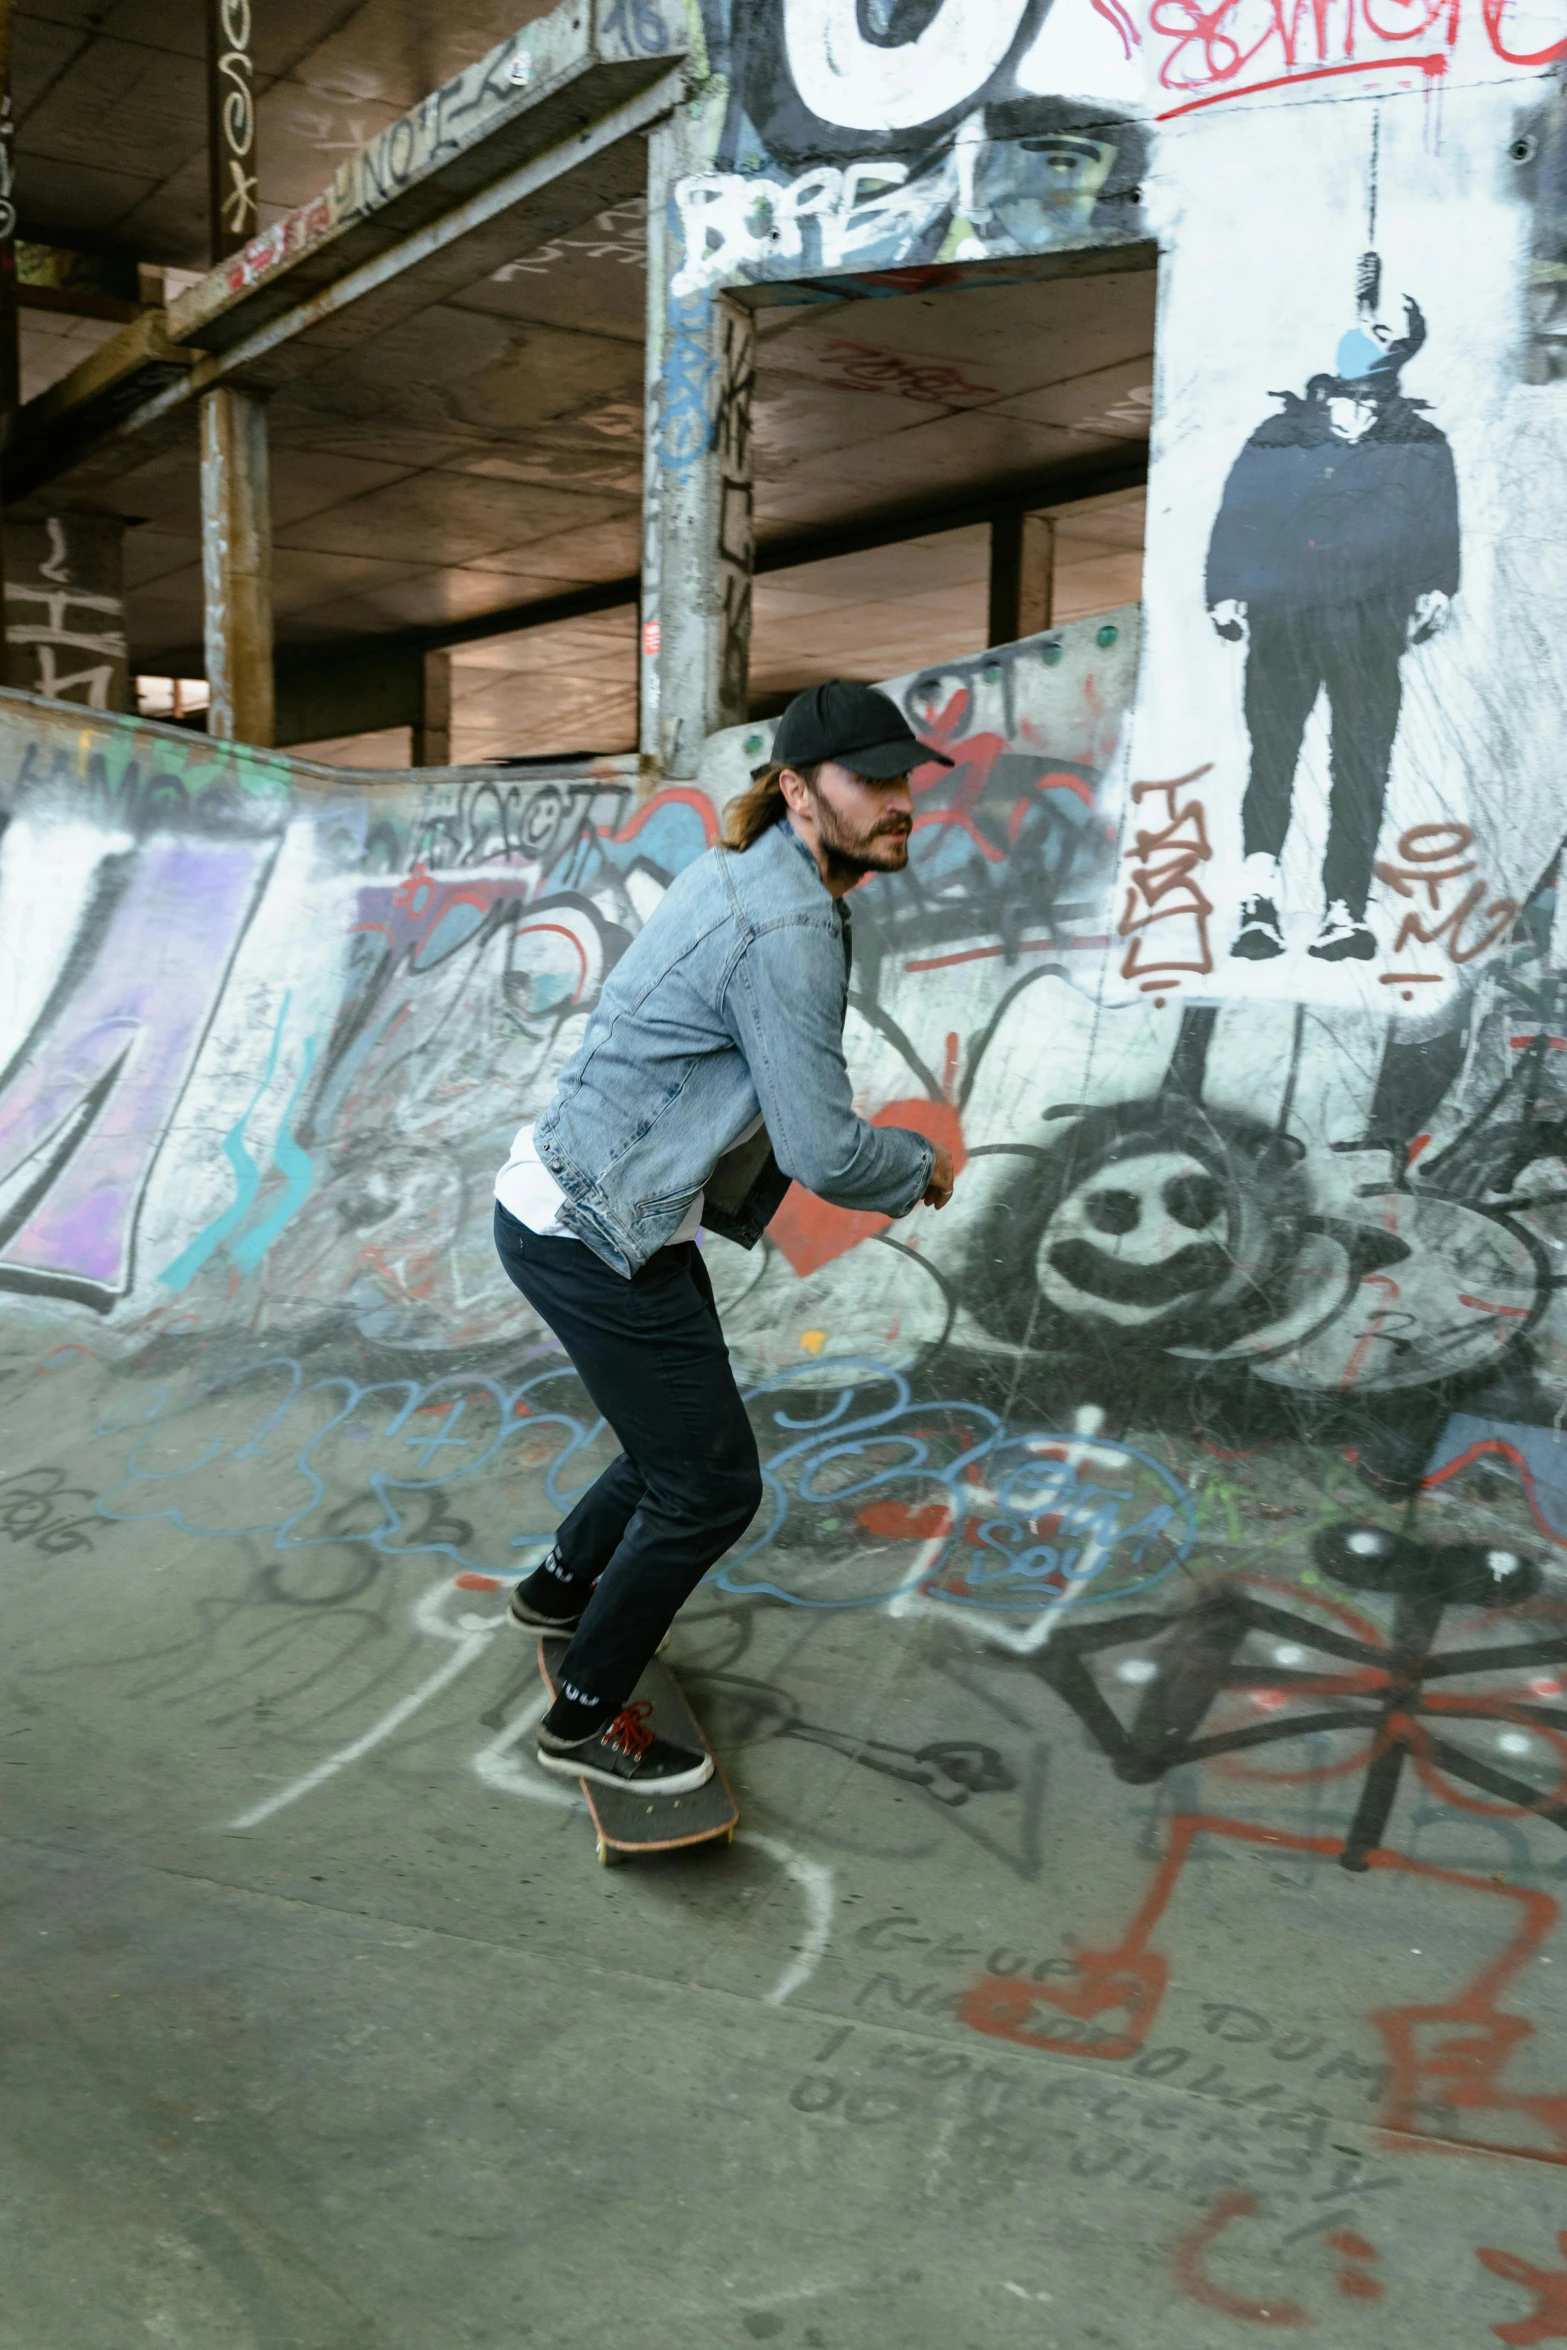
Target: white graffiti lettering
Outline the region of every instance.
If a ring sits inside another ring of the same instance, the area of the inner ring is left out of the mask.
[[[822,267],[835,268],[869,247],[880,244],[902,220],[916,226],[933,208],[931,180],[921,180],[917,194],[903,191],[909,167],[896,161],[865,160],[842,167],[816,166],[790,184],[733,173],[696,175],[681,182],[676,191],[687,257],[672,284],[676,298],[700,291],[751,265],[798,261],[806,251],[802,223],[815,222]]]

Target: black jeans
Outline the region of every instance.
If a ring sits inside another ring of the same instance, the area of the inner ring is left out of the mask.
[[[747,1527],[763,1494],[755,1438],[732,1374],[708,1274],[694,1243],[665,1247],[631,1280],[619,1276],[581,1241],[536,1235],[496,1203],[495,1242],[506,1273],[560,1340],[591,1399],[624,1448],[564,1520],[555,1535],[559,1563],[574,1580],[597,1585],[563,1661],[562,1675],[608,1715],[624,1704],[682,1602]]]
[[[1364,917],[1401,705],[1400,660],[1406,644],[1405,613],[1380,606],[1349,604],[1317,607],[1258,604],[1251,609],[1244,691],[1245,717],[1251,740],[1250,774],[1243,804],[1244,852],[1280,856],[1291,821],[1294,777],[1305,729],[1320,688],[1326,687],[1331,717],[1329,828],[1322,873],[1325,900],[1342,899],[1356,918]]]

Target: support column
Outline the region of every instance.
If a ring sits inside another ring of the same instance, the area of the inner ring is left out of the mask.
[[[444,767],[451,764],[451,688],[452,656],[447,650],[426,651],[422,658],[422,689],[419,723],[413,728],[412,758],[413,767]]]
[[[5,524],[5,602],[6,682],[15,688],[103,711],[127,711],[130,701],[123,593],[123,521],[119,516],[65,510],[37,522]]]
[[[704,737],[720,728],[744,722],[747,714],[753,549],[751,417],[755,378],[755,336],[753,315],[728,297],[689,279],[673,193],[683,172],[701,167],[686,151],[694,132],[685,109],[657,127],[649,138],[649,239],[640,744],[648,777],[686,779],[696,776]]]
[[[256,233],[258,221],[251,0],[208,0],[208,144],[211,259],[215,265],[243,247]]]
[[[997,516],[992,523],[987,643],[992,646],[1010,643],[1047,629],[1052,625],[1055,524],[1049,514],[1014,511]]]
[[[270,747],[274,730],[274,706],[268,446],[265,406],[253,393],[219,386],[201,399],[201,479],[206,670],[210,696],[208,730],[212,735]]]

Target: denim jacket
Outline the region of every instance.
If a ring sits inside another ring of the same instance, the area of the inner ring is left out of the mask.
[[[855,1113],[842,1044],[850,958],[848,913],[827,891],[812,852],[784,818],[742,853],[714,848],[685,869],[610,974],[579,1047],[562,1070],[550,1105],[534,1126],[535,1147],[564,1195],[559,1217],[606,1262],[629,1279],[671,1237],[696,1191],[707,1188],[702,1220],[709,1229],[752,1248],[781,1202],[791,1179],[836,1205],[901,1217],[918,1202],[930,1179],[934,1154],[928,1140],[906,1129],[872,1127]],[[760,1113],[766,1131],[733,1148]]]

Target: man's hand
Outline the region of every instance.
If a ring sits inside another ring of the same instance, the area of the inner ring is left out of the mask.
[[[923,1194],[921,1203],[939,1209],[945,1206],[951,1197],[955,1181],[955,1174],[951,1157],[947,1150],[939,1144],[933,1144],[934,1158],[930,1179]]]
[[[1445,592],[1437,590],[1423,592],[1417,599],[1408,627],[1408,641],[1413,646],[1423,644],[1440,631],[1448,619],[1452,602]]]
[[[1211,618],[1217,634],[1226,641],[1241,642],[1246,633],[1247,607],[1244,602],[1234,598],[1223,598],[1211,607]]]

